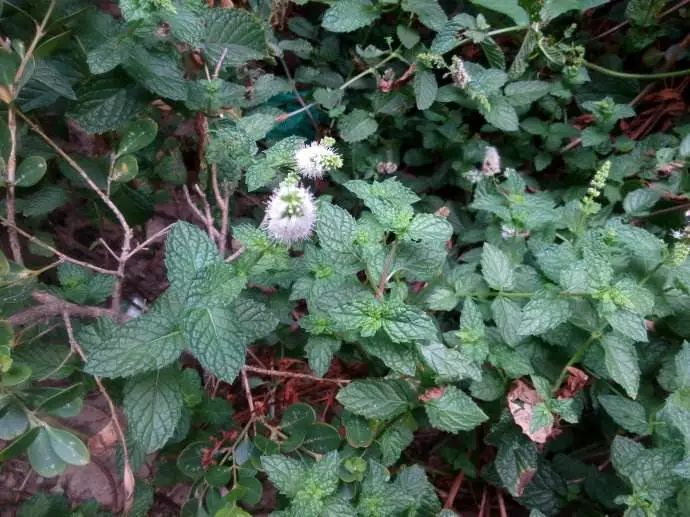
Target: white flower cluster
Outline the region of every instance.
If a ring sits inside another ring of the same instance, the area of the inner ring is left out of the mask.
[[[301,186],[289,178],[278,186],[268,203],[266,211],[264,226],[269,235],[274,239],[289,245],[308,238],[311,234],[315,225],[317,212],[313,195],[309,189]]]
[[[477,183],[486,177],[492,177],[501,172],[501,158],[496,148],[492,146],[486,147],[481,169],[473,169],[465,173],[465,178],[469,180],[472,183]]]
[[[294,156],[296,171],[289,174],[278,186],[274,191],[267,205],[263,225],[270,237],[279,242],[289,245],[307,239],[311,236],[316,222],[317,214],[315,199],[310,189],[299,184],[299,176],[310,180],[321,179],[329,171],[342,167],[343,163],[342,159],[332,146],[336,143],[332,138],[326,137],[320,141],[305,145],[296,151]]]
[[[343,164],[342,159],[332,146],[335,143],[333,139],[327,137],[318,142],[314,142],[299,149],[295,154],[295,160],[298,173],[302,176],[309,179],[321,179],[329,171],[340,168]]]

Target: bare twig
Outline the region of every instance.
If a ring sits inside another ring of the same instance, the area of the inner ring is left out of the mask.
[[[98,376],[93,376],[94,379],[100,391],[107,403],[111,414],[111,418],[122,447],[123,453],[123,491],[124,495],[123,512],[125,516],[129,513],[133,503],[135,484],[135,480],[129,459],[129,453],[125,436],[114,404],[103,384],[101,380]],[[69,341],[72,350],[80,356],[85,363],[87,359],[81,347],[75,338],[70,318],[68,312],[63,312],[63,318]]]
[[[319,132],[319,127],[310,110],[311,104],[308,106],[301,95],[298,90],[295,82],[288,67],[286,62],[282,58],[278,58],[289,81],[296,99],[305,111],[313,126],[317,135]]]
[[[592,37],[590,41],[595,41],[603,38],[610,35],[627,26],[630,23],[627,19],[611,28],[593,37]],[[673,6],[659,14],[659,15],[656,19],[660,19],[690,3],[690,0],[682,0]]]
[[[248,372],[249,372],[261,375],[265,375],[275,377],[293,378],[297,379],[308,380],[321,383],[330,383],[342,385],[352,381],[348,379],[339,379],[323,378],[311,375],[291,372],[266,369],[254,367],[255,366],[246,365],[242,368]]]
[[[394,241],[396,242],[393,244],[389,253],[385,260],[380,278],[375,294],[376,299],[382,299],[386,284],[389,278],[390,273],[395,257],[397,251],[398,241]]]
[[[118,316],[111,309],[100,307],[74,304],[61,299],[49,293],[38,291],[33,291],[32,297],[39,305],[26,309],[9,316],[8,320],[11,325],[15,326],[24,325],[31,322],[45,318],[58,316],[64,313],[73,316],[91,318],[98,318],[106,316],[113,318]]]
[[[137,253],[143,250],[150,244],[161,237],[168,233],[174,224],[173,223],[160,230],[150,237],[149,237],[144,241],[131,250],[127,257],[128,259]]]
[[[123,239],[118,262],[118,266],[116,274],[116,280],[113,287],[111,307],[115,311],[119,312],[120,308],[122,285],[125,274],[125,268],[130,250],[133,233],[131,228],[123,214],[115,204],[94,182],[82,167],[77,163],[59,146],[46,134],[42,130],[39,126],[20,112],[16,112],[29,126],[36,133],[62,158],[78,173],[87,184],[98,196],[103,202],[114,214],[123,231]]]
[[[501,489],[497,489],[497,497],[498,501],[499,513],[500,517],[508,517],[508,516],[505,503]]]
[[[221,69],[223,63],[227,55],[228,50],[227,46],[226,48],[223,48],[223,50],[215,67],[214,70],[212,78],[214,79],[218,79]]]
[[[72,263],[99,273],[110,275],[117,275],[116,271],[105,269],[83,261],[74,258],[67,255],[13,224],[7,218],[0,217],[0,222],[7,227],[15,230],[19,234],[38,246],[50,251],[53,253],[63,261]]]
[[[252,394],[251,389],[246,371],[246,369],[242,369],[241,373],[242,383],[250,413],[250,418],[254,418],[255,414],[255,407]]]
[[[10,247],[13,259],[18,265],[23,265],[23,259],[17,230],[16,229],[16,209],[15,198],[16,169],[17,129],[16,118],[14,109],[11,105],[8,109],[8,126],[10,141],[10,147],[6,169],[6,209],[8,225],[8,232]]]
[[[227,237],[229,222],[229,204],[230,192],[226,185],[223,186],[223,191],[222,195],[218,179],[218,170],[216,164],[211,164],[211,174],[212,186],[217,205],[219,206],[221,213],[221,224],[217,242],[221,255],[224,256],[225,254],[227,243]]]
[[[218,232],[213,225],[213,220],[204,194],[202,200],[208,208],[206,214],[202,213],[197,204],[192,199],[189,190],[185,184],[183,187],[183,191],[187,204],[198,219],[203,223],[206,228],[207,232],[212,239],[217,240]],[[198,185],[194,185],[198,193],[202,192]]]

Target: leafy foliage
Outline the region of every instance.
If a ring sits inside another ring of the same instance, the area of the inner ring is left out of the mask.
[[[447,516],[476,502],[466,494],[494,494],[509,514],[667,516],[690,515],[690,228],[687,217],[690,123],[685,96],[687,9],[655,0],[490,1],[439,2],[435,0],[296,2],[255,1],[229,8],[224,1],[177,0],[56,1],[6,2],[0,7],[0,150],[1,222],[7,230],[0,261],[0,463],[26,460],[41,477],[52,478],[88,464],[98,450],[73,420],[97,397],[106,402],[117,438],[117,478],[125,496],[112,514],[145,515],[169,486],[189,486],[180,515],[230,517],[272,512],[273,516]],[[59,496],[40,493],[22,503],[17,515],[102,515],[96,504],[71,505]],[[261,497],[268,483],[280,497]]]

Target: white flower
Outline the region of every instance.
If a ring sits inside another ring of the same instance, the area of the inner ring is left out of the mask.
[[[449,68],[449,74],[454,84],[460,88],[463,89],[467,87],[471,80],[471,78],[465,67],[462,59],[457,56],[452,56],[452,62]]]
[[[294,156],[298,173],[306,178],[313,179],[320,179],[330,170],[336,169],[342,167],[342,159],[338,153],[336,153],[332,146],[334,140],[330,138],[325,138],[319,142],[313,142],[297,150]]]
[[[482,165],[482,172],[488,176],[492,176],[500,172],[501,169],[500,156],[496,148],[492,146],[490,146],[485,149],[485,154],[484,159]]]
[[[469,182],[474,183],[478,183],[482,180],[484,176],[483,177],[482,171],[480,171],[476,169],[472,169],[466,172],[465,171],[464,176]]]
[[[265,221],[263,225],[271,238],[289,245],[308,238],[312,233],[315,223],[317,214],[313,195],[309,189],[299,186],[295,182],[287,180],[280,184],[273,194],[267,205]]]

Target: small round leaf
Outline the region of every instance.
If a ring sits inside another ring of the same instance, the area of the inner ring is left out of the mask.
[[[90,460],[90,455],[88,449],[84,444],[77,436],[70,432],[62,429],[52,428],[47,428],[47,431],[51,447],[58,457],[66,463],[73,465],[82,466],[88,464]]]
[[[28,457],[31,465],[36,472],[40,475],[47,478],[54,477],[62,473],[66,469],[67,465],[56,453],[53,449],[51,445],[48,432],[42,428],[28,449]]]
[[[128,153],[132,153],[144,148],[154,141],[158,130],[158,126],[156,122],[149,118],[141,118],[130,123],[123,129],[121,138],[117,152],[118,157]]]
[[[22,161],[18,167],[16,173],[16,185],[20,187],[30,187],[38,183],[45,174],[47,170],[47,161],[41,156],[30,156]]]
[[[135,178],[139,171],[138,161],[134,155],[128,154],[117,159],[113,167],[112,174],[112,180],[116,182],[123,183],[127,182]]]

